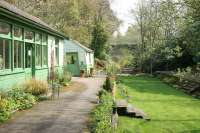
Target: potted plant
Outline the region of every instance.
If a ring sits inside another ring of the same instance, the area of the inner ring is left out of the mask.
[[[85,75],[85,71],[84,70],[80,70],[80,77],[84,77]]]

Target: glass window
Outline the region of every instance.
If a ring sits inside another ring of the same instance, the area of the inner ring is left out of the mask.
[[[17,68],[23,68],[23,43],[18,41],[14,41],[14,67]]]
[[[21,38],[22,38],[22,28],[16,27],[14,27],[14,37]]]
[[[36,45],[36,66],[42,66],[42,45]]]
[[[59,63],[59,40],[57,39],[56,38],[55,49],[56,61],[56,65],[60,64]]]
[[[37,33],[36,33],[35,37],[35,41],[38,43],[41,43],[42,35]]]
[[[27,40],[31,40],[32,41],[34,37],[34,33],[31,31],[25,31],[25,39]]]
[[[9,35],[11,28],[11,26],[10,25],[6,23],[0,22],[0,34],[7,35]]]
[[[43,66],[47,66],[48,58],[48,50],[47,45],[43,45],[42,48],[43,46],[42,51],[43,49],[42,54],[43,54],[42,57],[43,57],[42,64]]]
[[[8,40],[4,39],[0,39],[0,70],[6,69],[10,69],[10,42]]]
[[[32,66],[32,48],[31,44],[27,43],[25,45],[25,68],[31,68]]]
[[[73,54],[71,57],[70,64],[75,64],[75,60]]]
[[[91,65],[91,54],[89,54],[89,62]]]
[[[42,41],[44,41],[42,43],[46,45],[47,45],[48,40],[48,36],[44,34],[42,37]]]

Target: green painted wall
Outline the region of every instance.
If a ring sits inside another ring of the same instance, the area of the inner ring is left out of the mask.
[[[0,78],[0,89],[5,89],[3,90],[8,89],[9,89],[15,86],[20,84],[25,81],[26,78],[25,73],[26,72],[21,72],[23,73],[18,73],[6,75],[1,75]]]
[[[0,90],[8,90],[18,85],[22,84],[27,80],[32,78],[31,73],[30,73],[26,71],[21,71],[23,72],[9,74],[5,75],[0,75]],[[48,77],[48,73],[49,69],[47,68],[45,69],[36,69],[35,72],[35,78],[40,80],[44,80],[47,81]],[[55,68],[59,74],[63,73],[63,67],[57,67]]]
[[[47,80],[48,78],[48,68],[44,69],[36,69],[35,74],[35,78],[38,79],[43,80]]]

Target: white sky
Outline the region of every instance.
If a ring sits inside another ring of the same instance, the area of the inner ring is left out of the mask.
[[[134,22],[134,18],[132,14],[131,16],[130,10],[135,8],[135,6],[138,0],[111,0],[111,8],[116,14],[119,19],[122,20],[123,23],[122,24],[119,28],[120,33],[122,33],[124,35],[131,23],[132,24]]]

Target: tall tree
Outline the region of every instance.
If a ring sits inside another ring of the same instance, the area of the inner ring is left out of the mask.
[[[107,32],[105,30],[103,21],[101,17],[99,16],[100,17],[96,17],[94,23],[93,31],[92,34],[92,38],[91,47],[94,51],[94,56],[97,58],[101,59],[105,59],[106,57],[106,47],[107,47],[106,45],[108,38]]]
[[[88,46],[91,44],[93,28],[94,20],[101,8],[101,15],[105,23],[105,30],[110,34],[118,28],[118,21],[114,14],[110,8],[109,1],[107,0],[5,0],[15,5],[25,11],[33,15],[38,17],[43,20],[47,23],[54,28],[55,28],[64,33],[71,38],[77,40],[83,44]]]

